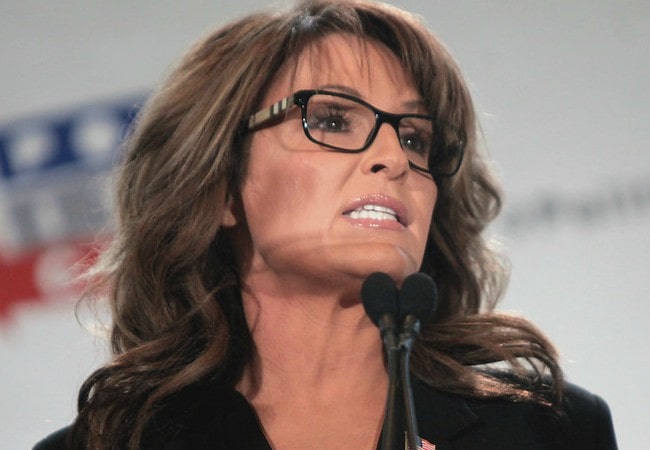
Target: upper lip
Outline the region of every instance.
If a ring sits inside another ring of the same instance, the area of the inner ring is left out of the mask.
[[[357,209],[361,208],[365,205],[376,205],[391,209],[395,212],[399,223],[404,226],[408,226],[409,222],[408,211],[404,203],[392,197],[379,193],[370,194],[364,195],[355,199],[345,206],[342,214],[346,214]]]

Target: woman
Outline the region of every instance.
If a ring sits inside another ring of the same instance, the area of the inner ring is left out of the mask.
[[[588,449],[616,448],[608,408],[599,398],[564,383],[554,350],[541,333],[525,320],[492,311],[505,283],[504,265],[480,234],[500,208],[500,193],[477,146],[477,126],[469,93],[452,58],[423,25],[407,13],[383,4],[329,0],[303,3],[286,13],[250,15],[213,33],[193,48],[143,111],[128,142],[118,185],[118,226],[114,242],[95,271],[100,281],[94,290],[107,291],[113,310],[113,360],[90,376],[81,389],[76,423],[40,443],[36,448],[149,449],[301,449],[315,447],[356,450],[377,448],[383,423],[388,378],[379,335],[360,303],[361,282],[373,272],[386,272],[398,285],[408,275],[421,270],[436,279],[441,300],[436,316],[423,325],[411,362],[420,436],[440,449]],[[487,368],[497,362],[501,371]]]

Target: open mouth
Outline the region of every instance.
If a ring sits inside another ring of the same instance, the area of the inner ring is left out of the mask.
[[[346,212],[343,214],[354,220],[363,219],[379,221],[393,221],[405,225],[395,210],[387,207],[374,204],[366,204],[351,211]]]

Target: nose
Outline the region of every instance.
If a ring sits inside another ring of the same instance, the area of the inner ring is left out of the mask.
[[[372,143],[363,153],[362,169],[368,173],[381,173],[387,176],[391,179],[400,179],[405,177],[409,170],[409,162],[406,154],[401,147],[397,130],[390,123],[383,123],[379,128]]]

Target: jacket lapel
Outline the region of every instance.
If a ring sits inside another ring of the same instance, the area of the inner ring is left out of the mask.
[[[423,438],[436,445],[436,450],[445,450],[452,449],[450,442],[460,435],[469,431],[474,428],[480,423],[480,419],[470,408],[465,400],[460,397],[437,391],[416,378],[411,381],[416,410],[419,435]]]

